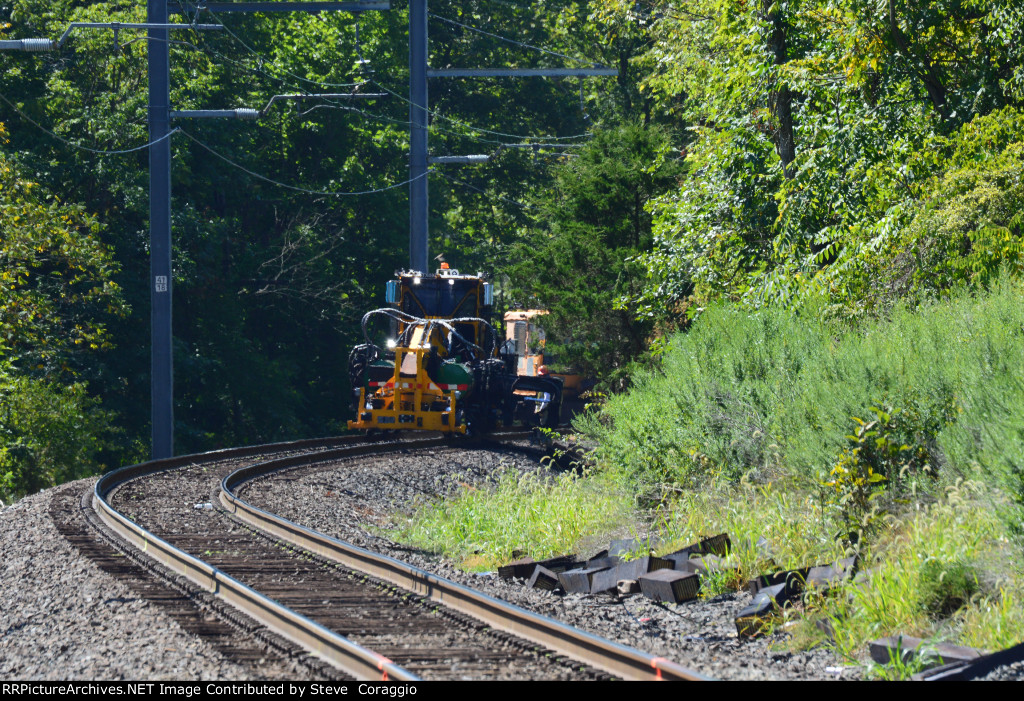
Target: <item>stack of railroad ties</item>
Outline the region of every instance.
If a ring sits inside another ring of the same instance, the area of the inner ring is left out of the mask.
[[[501,578],[527,580],[527,586],[549,591],[582,594],[610,594],[622,596],[638,593],[658,602],[681,603],[698,598],[702,579],[712,576],[736,577],[736,570],[726,564],[731,545],[728,534],[718,534],[666,555],[654,556],[657,541],[653,538],[614,540],[609,547],[584,562],[569,555],[540,561],[527,557],[500,567],[498,573]],[[825,591],[854,576],[857,562],[855,558],[847,558],[828,565],[768,573],[749,581],[746,586],[754,598],[734,619],[740,636],[756,636],[787,605],[802,596],[805,590]],[[761,549],[767,544],[761,539],[757,545]]]

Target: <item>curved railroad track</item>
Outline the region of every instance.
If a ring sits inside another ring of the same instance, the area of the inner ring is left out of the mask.
[[[115,471],[98,480],[91,495],[92,507],[108,529],[154,560],[239,609],[285,639],[352,676],[364,679],[410,680],[425,679],[700,679],[698,674],[672,662],[589,634],[492,598],[399,561],[320,534],[252,506],[236,495],[243,483],[291,468],[315,464],[330,465],[341,459],[451,445],[451,439],[346,437],[230,450],[145,463]]]

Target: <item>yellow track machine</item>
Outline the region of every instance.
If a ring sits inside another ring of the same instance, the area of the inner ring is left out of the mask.
[[[501,342],[490,321],[493,309],[493,288],[482,275],[464,275],[444,264],[433,276],[411,271],[397,273],[397,279],[388,282],[386,299],[390,306],[368,312],[361,320],[365,343],[356,346],[349,355],[349,373],[357,399],[357,418],[348,422],[349,429],[424,430],[452,433],[484,433],[498,427],[520,424],[553,427],[559,425],[563,381],[555,377],[518,375],[515,342]],[[376,343],[374,334],[389,331],[388,341]]]

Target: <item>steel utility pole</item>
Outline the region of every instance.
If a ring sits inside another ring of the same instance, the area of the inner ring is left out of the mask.
[[[428,273],[428,152],[428,99],[427,66],[428,59],[427,0],[409,0],[410,146],[410,269]]]
[[[173,414],[172,288],[171,203],[171,145],[168,137],[170,104],[169,33],[167,29],[149,29],[148,54],[149,101],[148,113],[150,142],[154,142],[150,148],[150,282],[151,304],[151,389],[152,459],[173,457],[174,418]],[[147,0],[147,22],[164,24],[168,22],[167,0]]]
[[[151,383],[152,459],[170,458],[174,454],[172,297],[171,188],[170,109],[169,38],[167,29],[150,29],[148,44],[150,142],[161,140],[150,147],[150,203]],[[237,2],[191,5],[181,4],[174,12],[187,15],[189,10],[212,9],[222,12],[304,12],[390,10],[390,0],[368,0],[364,2],[328,2],[314,0],[309,2]],[[166,23],[169,14],[167,0],[147,0],[147,23]],[[252,110],[231,110],[231,116],[252,119]]]
[[[428,78],[527,77],[610,77],[619,75],[617,69],[601,67],[583,68],[506,69],[500,68],[432,70],[428,66],[428,51],[427,0],[409,0],[410,150],[410,269],[424,273],[428,272],[429,214],[428,164],[458,163],[462,164],[487,162],[488,157],[481,155],[430,158],[428,144]]]

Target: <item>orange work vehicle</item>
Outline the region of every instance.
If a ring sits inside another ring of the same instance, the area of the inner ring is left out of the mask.
[[[525,377],[548,376],[562,379],[563,397],[571,397],[579,393],[582,380],[582,375],[570,373],[554,373],[549,371],[549,367],[555,360],[546,348],[546,334],[540,323],[542,317],[550,313],[545,310],[515,310],[504,313],[504,319],[506,330],[506,344],[511,344],[517,357],[516,366],[517,375]]]

